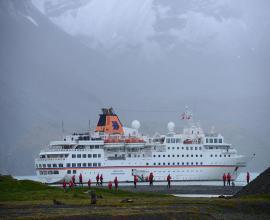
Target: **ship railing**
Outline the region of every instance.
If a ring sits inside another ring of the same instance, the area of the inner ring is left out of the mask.
[[[85,151],[100,150],[98,149],[89,149],[91,148],[83,149],[53,149],[49,148],[47,149],[39,151],[42,153],[53,152],[62,152],[77,151]]]
[[[36,161],[48,161],[57,160],[58,161],[63,160],[64,162],[65,158],[37,158]]]
[[[116,157],[110,156],[106,158],[109,160],[125,160],[126,159],[125,155],[124,157],[122,156]]]

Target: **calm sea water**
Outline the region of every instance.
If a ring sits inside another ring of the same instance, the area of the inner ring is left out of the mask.
[[[184,181],[182,182],[175,182],[172,184],[177,185],[223,185],[223,182],[221,181]],[[242,186],[246,185],[246,173],[240,173],[240,174],[236,180],[235,181],[235,185],[238,186]],[[28,180],[39,181],[38,177],[34,175],[35,176],[15,176],[13,177],[19,180]],[[259,174],[258,172],[254,172],[250,173],[251,180],[255,179]],[[155,185],[165,185],[168,183],[162,182],[156,182]],[[121,183],[121,185],[131,185],[134,183]],[[140,183],[140,185],[148,185],[148,183]]]

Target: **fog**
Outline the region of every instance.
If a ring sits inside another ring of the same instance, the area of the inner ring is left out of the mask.
[[[0,173],[10,173],[14,175],[34,175],[34,159],[42,148],[50,141],[62,137],[62,120],[64,120],[64,134],[88,130],[88,120],[94,129],[101,108],[112,106],[118,114],[123,124],[130,126],[132,119],[141,121],[141,133],[152,135],[156,132],[166,133],[168,121],[174,121],[178,132],[182,131],[184,124],[180,117],[186,105],[193,111],[194,120],[200,122],[205,131],[209,131],[212,126],[225,137],[225,141],[233,144],[239,153],[246,155],[256,154],[256,158],[248,164],[247,171],[261,171],[270,165],[270,139],[268,133],[270,129],[269,97],[270,93],[269,81],[270,53],[270,2],[266,0],[253,1],[245,0],[234,1],[230,0],[219,1],[205,0],[198,1],[186,0],[36,0],[1,0],[0,5],[0,115],[1,119],[0,136]]]

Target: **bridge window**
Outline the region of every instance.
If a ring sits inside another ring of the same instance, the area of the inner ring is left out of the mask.
[[[175,139],[173,137],[171,140],[171,143],[175,143]]]
[[[72,158],[76,158],[76,154],[72,154]]]
[[[197,150],[197,147],[195,147],[195,150]]]
[[[46,164],[43,164],[43,168],[46,168]]]
[[[222,143],[222,139],[220,137],[219,142],[220,143]]]
[[[63,164],[59,164],[59,167],[63,167]]]
[[[92,163],[88,163],[88,167],[92,167]]]
[[[193,150],[193,147],[190,147],[190,150]]]
[[[170,143],[170,139],[168,137],[166,140],[166,143]]]
[[[211,138],[209,139],[210,143],[213,143],[213,139]]]
[[[86,163],[83,163],[83,167],[86,167]]]
[[[51,164],[47,164],[47,167],[50,168],[51,168]]]
[[[72,173],[75,174],[76,174],[76,170],[73,170]]]
[[[77,158],[81,158],[81,154],[77,154]]]
[[[88,154],[88,158],[92,158],[92,154]]]
[[[93,167],[97,167],[97,163],[93,163]]]
[[[71,170],[67,170],[67,174],[71,174]]]
[[[53,164],[53,167],[57,167],[57,164]]]
[[[70,163],[67,163],[67,167],[70,167]]]
[[[93,158],[97,158],[97,154],[93,154]]]
[[[83,154],[83,158],[86,158],[86,154]]]
[[[76,167],[76,163],[72,163],[72,167]]]
[[[101,154],[98,154],[98,158],[102,157],[101,156]]]
[[[208,138],[206,138],[206,143],[208,143]]]
[[[180,139],[178,138],[176,138],[176,143],[180,143]]]
[[[101,165],[101,163],[98,163],[99,168]]]
[[[217,138],[214,138],[214,143],[217,143]]]
[[[81,167],[81,163],[77,163],[77,167]]]

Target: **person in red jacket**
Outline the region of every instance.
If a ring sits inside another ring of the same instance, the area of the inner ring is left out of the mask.
[[[102,187],[103,181],[103,175],[101,173],[100,178],[100,184]]]
[[[69,188],[72,189],[74,187],[74,183],[73,180],[70,180],[69,184]]]
[[[171,178],[170,173],[167,177],[167,187],[170,188],[171,186]]]
[[[116,176],[114,180],[115,190],[118,190],[118,180]]]
[[[76,185],[75,180],[75,175],[73,175],[72,178],[73,185]]]
[[[247,180],[247,184],[249,184],[250,180],[250,176],[249,172],[247,172],[246,179]]]
[[[225,187],[226,184],[226,174],[224,172],[223,177],[223,183]]]
[[[99,173],[96,177],[96,184],[98,187],[99,183],[99,178],[100,180]]]
[[[136,188],[138,180],[138,179],[137,175],[134,175],[134,188]]]
[[[82,187],[83,187],[83,183],[82,174],[80,172],[79,178],[79,182]]]
[[[88,188],[91,188],[91,179],[89,179],[88,182]]]
[[[112,188],[112,182],[110,180],[108,184],[108,189],[111,190]]]
[[[149,182],[150,186],[153,186],[153,181],[154,177],[152,171],[149,176]]]
[[[230,187],[231,180],[231,176],[230,173],[228,173],[226,179],[227,179],[227,183]]]
[[[64,191],[66,191],[66,184],[67,186],[65,179],[64,180],[62,184]]]

